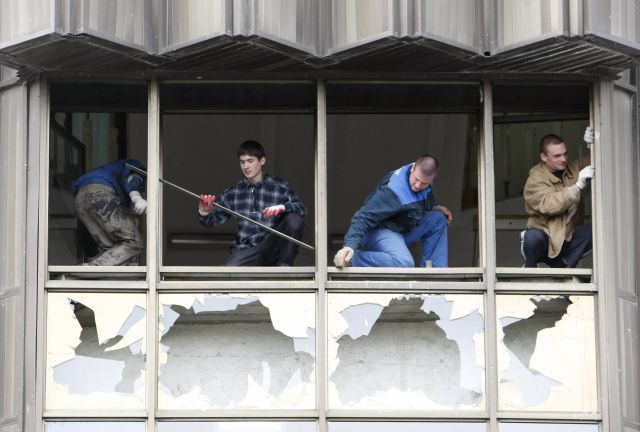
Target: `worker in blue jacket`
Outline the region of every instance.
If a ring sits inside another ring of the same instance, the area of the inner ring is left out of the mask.
[[[350,227],[344,238],[344,247],[337,252],[334,259],[336,267],[351,265],[358,267],[414,267],[414,261],[409,249],[410,245],[417,241],[422,241],[422,256],[419,266],[423,267],[429,263],[434,267],[448,267],[448,227],[452,221],[452,214],[446,207],[438,205],[432,190],[439,166],[437,159],[430,155],[424,155],[414,162],[389,173],[379,183],[374,192],[367,197],[363,206],[353,216]]]
[[[131,213],[141,215],[145,213],[147,206],[147,202],[140,194],[144,189],[145,184],[143,176],[126,167],[125,162],[140,169],[145,170],[144,166],[139,160],[121,160],[101,166],[81,176],[74,182],[72,190],[74,197],[74,210],[80,221],[84,224],[96,243],[99,251],[98,255],[89,260],[85,265],[119,265],[128,263],[131,259],[140,254],[143,248],[143,241]]]

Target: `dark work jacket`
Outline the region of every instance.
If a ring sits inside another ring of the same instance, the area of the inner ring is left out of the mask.
[[[430,211],[438,204],[432,190],[432,185],[419,192],[413,192],[409,183],[409,176],[413,163],[389,173],[380,181],[376,188],[367,198],[363,206],[353,216],[350,227],[345,236],[344,245],[356,250],[363,238],[369,231],[379,228],[386,228],[398,233],[406,233],[418,225],[425,212]]]

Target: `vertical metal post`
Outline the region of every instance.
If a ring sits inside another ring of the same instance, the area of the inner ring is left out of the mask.
[[[611,173],[605,166],[601,142],[613,143],[610,125],[611,121],[611,92],[612,84],[602,81],[597,81],[593,86],[591,106],[592,116],[592,124],[599,136],[592,147],[592,163],[595,167],[597,176],[592,183],[593,221],[593,281],[597,288],[596,311],[597,334],[596,341],[599,396],[603,431],[621,430],[617,428],[611,428],[614,418],[610,417],[609,404],[617,407],[617,394],[609,389],[609,367],[612,359],[615,365],[616,355],[609,354],[618,352],[610,345],[615,343],[616,337],[616,304],[609,302],[607,293],[603,288],[607,286],[611,296],[615,301],[616,294],[615,279],[612,277],[616,270],[612,258],[605,253],[605,222],[607,218],[605,212],[612,212],[613,208],[607,210],[605,196],[612,197],[612,190],[605,190],[605,171]],[[617,377],[617,367],[613,367],[612,377]],[[613,338],[609,338],[611,330]],[[614,397],[616,402],[609,400]],[[609,276],[609,280],[604,279]]]
[[[23,402],[25,431],[39,431],[42,422],[41,409],[38,405],[38,400],[41,387],[37,377],[39,371],[43,370],[39,361],[38,350],[40,346],[38,335],[41,322],[38,318],[38,301],[42,294],[43,286],[39,280],[40,272],[25,271],[25,291],[24,376],[24,395]],[[27,127],[28,133],[26,211],[26,256],[25,269],[38,269],[39,233],[39,188],[41,176],[45,176],[44,172],[45,168],[40,169],[41,146],[41,135],[37,133],[41,125],[40,119],[43,115],[39,101],[42,96],[40,81],[29,85],[28,96],[28,118]]]
[[[318,412],[318,432],[326,432],[328,428],[326,415],[327,411],[327,316],[326,308],[327,302],[326,286],[327,272],[328,237],[327,226],[327,147],[326,138],[327,134],[326,109],[326,87],[324,81],[318,81],[317,90],[316,131],[317,135],[316,152],[315,204],[316,214],[316,279],[318,286],[316,314],[316,350],[317,354],[316,359],[317,382],[316,389],[316,405]]]
[[[37,128],[34,134],[37,138],[39,150],[38,170],[39,174],[38,179],[38,226],[37,283],[37,322],[35,343],[37,347],[35,377],[36,387],[35,432],[40,432],[43,427],[43,414],[45,402],[46,350],[45,329],[46,313],[45,315],[46,297],[45,284],[48,278],[47,268],[48,264],[48,208],[49,150],[49,126],[50,110],[48,82],[41,78],[38,87],[38,97],[34,98],[32,108],[38,112],[33,114],[38,116],[34,124]]]
[[[489,432],[498,432],[497,415],[498,408],[497,359],[497,334],[495,285],[496,281],[496,251],[495,218],[494,160],[493,147],[493,89],[492,84],[487,78],[483,82],[483,115],[482,136],[480,148],[480,190],[482,195],[479,201],[479,228],[480,238],[481,264],[484,268],[484,281],[487,287],[485,299],[485,363],[485,369],[487,400],[487,408],[489,415]]]
[[[150,81],[148,95],[148,186],[147,190],[149,204],[147,211],[147,278],[148,285],[147,300],[147,332],[146,336],[147,362],[146,366],[147,370],[146,381],[147,431],[156,431],[157,382],[158,356],[157,329],[158,325],[157,286],[159,272],[158,255],[162,252],[158,246],[160,233],[158,224],[160,207],[159,199],[160,139],[160,109],[159,86],[158,82],[155,78]]]

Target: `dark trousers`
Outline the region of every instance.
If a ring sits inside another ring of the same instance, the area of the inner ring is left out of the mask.
[[[231,250],[231,254],[225,266],[292,266],[294,258],[298,255],[298,246],[292,242],[288,240],[271,233],[267,233],[263,240],[255,246],[241,249],[234,246]],[[282,221],[275,229],[289,236],[299,240],[302,236],[304,229],[304,219],[298,215],[290,213],[285,215]]]
[[[560,252],[556,258],[548,258],[548,237],[542,230],[534,228],[528,228],[525,233],[524,238],[523,250],[525,258],[525,267],[537,267],[538,262],[543,262],[551,267],[558,268],[565,268],[563,267],[575,268],[582,256],[591,251],[592,247],[592,228],[590,223],[575,229],[571,241],[565,241]]]

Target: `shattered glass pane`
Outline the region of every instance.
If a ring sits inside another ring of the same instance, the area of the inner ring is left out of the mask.
[[[595,346],[594,301],[593,296],[543,295],[534,296],[524,295],[503,295],[496,298],[498,327],[499,408],[505,410],[570,411],[597,412],[597,391]]]
[[[164,422],[158,423],[158,432],[316,432],[316,424],[313,422],[280,422],[275,421],[271,422]]]
[[[146,296],[142,294],[49,293],[47,305],[47,352],[46,409],[145,409],[145,368]]]
[[[387,432],[391,431],[396,432],[486,432],[487,428],[486,423],[455,423],[433,422],[425,422],[421,423],[415,422],[380,422],[376,423],[372,422],[329,422],[329,432]]]
[[[482,410],[485,405],[484,374],[484,332],[483,299],[481,295],[334,294],[329,296],[328,320],[329,324],[329,339],[328,343],[329,403],[331,408],[411,409],[447,409]]]
[[[555,424],[551,423],[540,424],[520,423],[501,423],[499,426],[499,432],[598,432],[598,424],[565,424],[559,423]]]
[[[85,432],[89,431],[94,432],[145,432],[145,423],[141,422],[46,422],[45,432]]]
[[[168,294],[160,296],[159,392],[158,405],[160,409],[226,409],[315,408],[315,294],[270,294]]]

